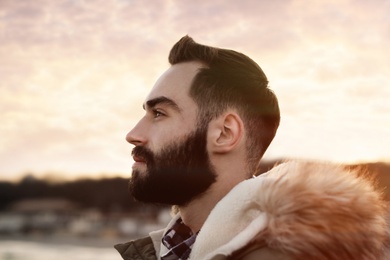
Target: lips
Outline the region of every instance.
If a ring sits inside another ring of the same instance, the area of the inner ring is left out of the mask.
[[[146,163],[146,160],[143,158],[139,156],[135,156],[134,154],[133,159],[135,162]]]
[[[145,165],[153,162],[153,155],[151,151],[150,151],[146,148],[142,146],[137,146],[135,147],[134,147],[131,154],[133,159],[135,163],[134,165]]]

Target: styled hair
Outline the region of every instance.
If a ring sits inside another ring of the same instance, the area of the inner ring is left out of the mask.
[[[213,119],[219,116],[228,109],[235,109],[243,120],[246,133],[248,137],[246,143],[248,163],[250,173],[254,174],[259,162],[275,135],[280,121],[280,113],[277,98],[273,92],[268,86],[268,79],[258,64],[244,54],[231,50],[207,46],[196,43],[190,36],[184,36],[172,48],[169,55],[169,61],[171,65],[184,62],[197,61],[204,65],[193,79],[189,94],[197,104],[199,108],[199,112],[198,117],[202,125],[207,124]]]

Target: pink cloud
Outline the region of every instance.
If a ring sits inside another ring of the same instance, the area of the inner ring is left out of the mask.
[[[5,137],[0,154],[2,158],[20,158],[12,164],[2,164],[0,171],[11,173],[21,171],[19,160],[36,170],[52,169],[73,156],[81,159],[71,169],[83,171],[92,165],[81,161],[89,161],[91,156],[102,163],[102,167],[126,170],[131,148],[124,140],[125,133],[143,113],[141,107],[144,97],[162,71],[168,66],[167,55],[173,43],[187,33],[200,43],[235,49],[253,57],[265,71],[280,100],[284,119],[280,133],[272,151],[277,157],[297,153],[296,146],[307,136],[302,129],[320,130],[325,121],[324,135],[337,135],[337,142],[333,144],[328,142],[324,151],[319,150],[317,157],[328,158],[335,145],[340,145],[340,154],[349,152],[348,147],[351,143],[367,141],[366,147],[378,156],[386,153],[376,142],[366,136],[365,121],[374,127],[368,131],[382,141],[383,146],[390,146],[389,139],[381,128],[390,126],[390,106],[387,101],[390,69],[388,65],[390,54],[387,49],[390,41],[388,12],[390,3],[384,0],[372,1],[249,1],[156,1],[146,6],[144,1],[103,0],[97,1],[46,0],[30,1],[3,0],[0,4],[0,78],[0,102],[2,106],[0,135]],[[319,134],[312,134],[309,141],[319,145],[326,139]],[[55,162],[50,165],[33,152],[36,148]],[[313,145],[306,143],[300,150],[304,154],[312,154]],[[355,131],[353,136],[342,130]],[[345,122],[346,127],[337,127]],[[107,154],[114,149],[115,154]]]

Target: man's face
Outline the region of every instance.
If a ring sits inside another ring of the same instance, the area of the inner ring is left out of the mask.
[[[133,158],[135,162],[133,166],[133,173],[130,183],[130,191],[135,198],[141,201],[168,204],[185,205],[208,189],[215,180],[215,174],[210,162],[207,150],[207,126],[197,126],[197,105],[188,95],[192,80],[202,64],[195,62],[188,62],[174,65],[165,73],[161,76],[148,96],[144,105],[145,115],[127,136],[127,141],[135,145],[133,152]]]

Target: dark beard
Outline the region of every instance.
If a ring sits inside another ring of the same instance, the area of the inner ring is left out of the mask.
[[[194,199],[202,195],[216,180],[216,174],[210,162],[207,150],[207,129],[198,128],[197,130],[187,136],[184,141],[172,143],[164,148],[157,154],[142,146],[135,147],[132,154],[144,158],[146,162],[147,170],[143,173],[137,170],[133,170],[129,185],[129,190],[132,196],[137,200],[142,202],[184,206]]]

